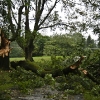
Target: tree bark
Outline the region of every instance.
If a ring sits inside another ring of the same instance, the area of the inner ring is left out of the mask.
[[[70,73],[72,73],[76,71],[77,69],[78,71],[78,68],[81,63],[83,59],[83,57],[81,57],[78,61],[68,67],[67,67],[62,70],[61,69],[51,70],[48,71],[43,69],[41,73],[36,73],[39,71],[40,67],[39,66],[34,63],[36,62],[30,62],[29,60],[25,61],[20,61],[16,62],[12,61],[11,63],[11,67],[15,68],[15,70],[17,66],[19,66],[25,68],[27,70],[31,70],[40,76],[43,77],[46,75],[44,74],[52,74],[53,77],[62,76],[60,75],[65,75],[65,76],[69,74]]]
[[[26,61],[29,60],[30,61],[34,61],[32,57],[33,51],[34,50],[33,39],[30,39],[29,45],[25,47],[25,57]]]
[[[32,57],[32,52],[33,52],[32,48],[28,47],[25,47],[25,59],[30,61],[34,61]]]
[[[10,41],[9,40],[5,38],[5,37],[3,32],[0,27],[0,68],[6,70],[10,69],[9,68],[9,57],[10,45]]]
[[[29,1],[25,0],[25,20],[26,18],[25,27],[25,37],[27,40],[27,34],[29,34],[30,36],[29,35],[30,40],[26,42],[29,42],[27,46],[25,48],[25,59],[31,61],[33,61],[32,54],[34,48],[33,44],[33,40],[31,36],[30,34],[29,23],[29,5],[26,4],[29,4]]]
[[[9,70],[10,69],[9,66],[9,56],[5,56],[5,57],[0,56],[0,68],[3,70]]]

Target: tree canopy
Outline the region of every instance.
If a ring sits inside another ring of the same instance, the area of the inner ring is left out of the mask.
[[[16,40],[19,46],[24,50],[25,54],[25,58],[26,60],[28,59],[32,61],[33,61],[32,57],[32,53],[34,49],[34,41],[39,31],[42,30],[44,31],[45,29],[49,28],[53,30],[57,30],[55,29],[58,28],[61,30],[65,30],[68,32],[74,33],[77,32],[85,32],[90,29],[93,29],[94,31],[94,32],[98,33],[99,28],[99,24],[97,21],[99,18],[99,2],[97,1],[94,2],[93,0],[16,0],[18,1],[10,0],[2,0],[0,1],[1,7],[0,19],[1,21],[1,26],[7,30],[8,30],[8,34],[9,32],[11,37],[12,36],[10,39],[11,41]]]

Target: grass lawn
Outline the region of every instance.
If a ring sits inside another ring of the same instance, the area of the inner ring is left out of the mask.
[[[38,62],[44,59],[45,60],[50,60],[51,58],[51,56],[42,56],[40,57],[33,57],[34,61]],[[10,58],[10,61],[16,61],[25,60],[25,58],[23,57],[19,57],[17,58]]]
[[[18,61],[26,59],[23,57],[17,57],[19,58],[15,57],[17,58],[10,58],[10,61]]]
[[[38,62],[43,60],[50,61],[51,60],[51,56],[42,56],[38,57],[33,57],[34,61]],[[15,58],[10,58],[10,61],[16,61],[25,60],[25,58],[23,57],[17,57]],[[61,56],[55,56],[58,58],[59,57],[63,57]]]

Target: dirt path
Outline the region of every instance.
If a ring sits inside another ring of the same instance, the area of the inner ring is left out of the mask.
[[[33,93],[31,95],[27,95],[21,96],[21,95],[14,97],[12,97],[12,100],[84,100],[82,95],[77,95],[71,96],[73,95],[68,95],[62,91],[57,91],[57,90],[50,87],[49,86],[45,86],[45,87],[35,89]]]

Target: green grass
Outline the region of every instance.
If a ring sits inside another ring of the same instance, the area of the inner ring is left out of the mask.
[[[40,57],[33,57],[34,61],[36,61],[36,62],[44,60],[48,61],[52,58],[49,56],[42,56]]]
[[[51,60],[51,56],[42,56],[38,57],[33,57],[34,61],[38,62],[43,60],[50,61]],[[25,58],[23,57],[17,57],[15,58],[10,58],[10,61],[16,61],[25,60]],[[62,56],[56,56],[57,58]]]
[[[17,57],[19,58],[10,58],[10,61],[18,61],[26,59],[23,57]]]
[[[33,57],[34,61],[38,62],[44,60],[42,59],[46,60],[50,60],[52,58],[49,56],[43,56],[39,57]],[[10,58],[10,61],[16,61],[25,60],[25,58],[23,57],[19,57],[17,58]]]

